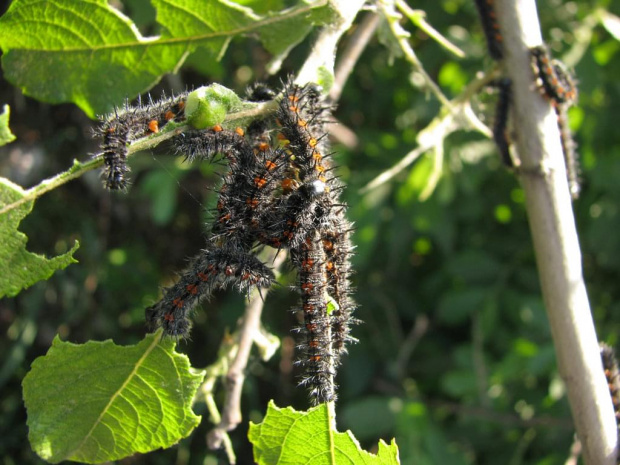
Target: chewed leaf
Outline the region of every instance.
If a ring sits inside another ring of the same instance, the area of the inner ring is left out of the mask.
[[[161,339],[161,333],[146,336],[138,345],[122,347],[110,341],[88,343],[81,345],[64,342],[57,337],[46,355],[35,360],[30,371],[23,381],[23,394],[28,416],[29,437],[32,447],[41,458],[52,463],[68,460],[90,463],[97,463],[116,460],[139,452],[143,453],[157,449],[169,447],[188,435],[199,423],[201,418],[191,411],[194,396],[204,376],[204,372],[195,372],[190,366],[187,357],[174,351],[175,342],[171,339]]]
[[[278,408],[270,401],[267,413],[262,423],[256,424],[250,423],[249,438],[254,447],[254,459],[260,465],[280,463],[293,463],[301,465],[316,465],[359,464],[378,465],[399,464],[398,449],[394,441],[389,445],[380,440],[378,447],[378,453],[375,455],[362,450],[359,444],[350,431],[343,433],[335,431],[327,403],[322,404],[305,412],[299,412],[289,408]]]
[[[18,231],[18,227],[22,219],[32,211],[33,202],[31,201],[4,213],[0,213],[0,268],[6,272],[0,273],[0,297],[17,295],[21,290],[26,288],[41,280],[48,279],[57,269],[63,269],[71,263],[78,263],[72,256],[79,246],[77,240],[72,249],[65,254],[49,259],[41,255],[29,252],[26,248],[27,239],[26,235]],[[4,178],[0,178],[0,208],[17,201],[24,196],[25,192],[21,187]]]
[[[109,111],[114,104],[121,104],[126,98],[138,95],[151,87],[166,73],[175,72],[187,56],[199,47],[204,47],[213,55],[221,59],[232,37],[255,33],[268,50],[277,55],[286,53],[290,45],[301,41],[310,31],[313,25],[327,19],[327,2],[301,3],[298,7],[262,16],[243,6],[224,0],[152,0],[162,35],[155,37],[143,37],[131,20],[109,5],[107,0],[65,0],[61,2],[41,2],[37,0],[15,0],[0,21],[0,47],[3,51],[2,62],[6,77],[30,96],[52,103],[71,101],[78,105],[91,116]],[[290,30],[290,24],[296,24],[294,31]]]

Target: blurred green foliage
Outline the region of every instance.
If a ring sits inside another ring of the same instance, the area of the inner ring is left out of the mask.
[[[557,372],[552,342],[541,296],[524,205],[524,195],[513,175],[503,168],[492,143],[473,133],[457,132],[446,140],[443,175],[432,197],[419,201],[432,161],[428,154],[389,183],[363,195],[358,192],[364,185],[415,147],[415,135],[433,119],[439,107],[436,101],[411,84],[410,67],[398,59],[390,66],[385,48],[373,40],[351,75],[335,113],[338,120],[358,135],[356,148],[335,147],[351,219],[356,223],[354,269],[361,324],[352,331],[360,342],[352,347],[339,373],[338,428],[350,428],[368,451],[377,446],[377,438],[397,438],[402,464],[562,464],[569,455],[574,432],[563,385]],[[132,160],[134,185],[127,196],[105,193],[96,175],[87,176],[41,197],[22,225],[33,251],[50,255],[66,252],[76,238],[82,244],[75,257],[80,261],[12,299],[0,300],[1,353],[0,452],[4,465],[40,463],[29,447],[20,383],[34,358],[46,352],[55,334],[74,342],[112,338],[119,344],[135,343],[144,336],[143,311],[203,244],[202,233],[218,178],[218,166],[180,166],[161,151]],[[602,25],[585,21],[600,7],[620,15],[620,5],[611,1],[539,1],[543,35],[556,56],[578,57],[573,65],[579,81],[579,105],[569,113],[582,161],[583,192],[574,205],[591,305],[600,339],[617,346],[620,326],[620,211],[620,148],[615,113],[620,104],[620,44]],[[19,140],[0,150],[1,174],[26,187],[68,167],[73,157],[84,158],[98,149],[89,136],[90,121],[71,105],[47,106],[23,97],[15,89],[3,84],[0,101],[11,104],[11,128]],[[489,63],[473,2],[466,0],[421,1],[411,5],[427,12],[427,21],[468,54],[457,60],[410,25],[412,45],[428,72],[451,97]],[[304,390],[296,389],[291,350],[282,350],[271,363],[263,364],[256,358],[249,364],[243,404],[245,419],[260,420],[269,399],[300,409],[307,408]],[[172,76],[151,92],[209,84],[213,80],[240,91],[253,79],[263,79],[268,57],[256,42],[234,41],[226,58],[211,70],[199,65]],[[233,328],[244,307],[241,296],[222,293],[197,312],[192,339],[181,346],[196,367],[213,362],[225,328]],[[204,436],[211,426],[205,420],[192,436],[171,449],[120,461],[124,463],[224,464],[222,455],[206,450]],[[282,286],[268,295],[263,322],[291,348],[295,294]],[[231,435],[240,463],[251,463],[246,421]],[[490,122],[493,107],[484,93],[472,104]],[[302,62],[308,47],[300,47],[285,63],[286,71],[294,71]],[[591,23],[589,43],[579,43],[575,32]]]

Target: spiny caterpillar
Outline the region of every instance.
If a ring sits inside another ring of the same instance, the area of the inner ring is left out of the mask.
[[[350,297],[351,291],[349,258],[352,252],[349,236],[353,226],[345,218],[346,205],[339,200],[339,194],[343,187],[336,177],[331,174],[330,155],[328,142],[323,126],[328,120],[331,111],[321,100],[320,90],[312,85],[304,87],[286,85],[277,115],[281,128],[280,136],[291,161],[289,178],[284,179],[283,184],[296,183],[308,187],[299,200],[292,193],[284,210],[287,211],[287,227],[279,242],[288,242],[291,250],[291,257],[298,273],[302,297],[303,324],[298,330],[307,339],[299,345],[303,356],[297,362],[306,368],[303,384],[308,386],[312,395],[320,402],[334,399],[333,372],[340,362],[340,357],[346,350],[344,345],[352,339],[349,334],[355,304]]]
[[[503,40],[495,11],[494,0],[475,0],[476,6],[478,10],[485,36],[486,37],[489,54],[494,60],[501,60],[503,57]]]
[[[575,143],[569,128],[567,114],[568,107],[576,103],[577,99],[577,89],[574,79],[564,65],[558,60],[551,59],[547,46],[541,45],[530,48],[532,70],[536,80],[536,84],[542,96],[548,100],[555,109],[558,125],[560,131],[561,141],[565,162],[570,193],[573,199],[578,198],[580,193],[579,166]]]
[[[127,102],[123,108],[115,110],[112,114],[102,119],[102,123],[95,135],[103,139],[102,147],[104,163],[104,171],[102,176],[105,187],[111,190],[121,190],[126,188],[128,183],[125,175],[129,170],[126,164],[128,145],[136,140],[159,132],[166,123],[173,121],[183,121],[185,102],[187,93],[156,102],[150,100],[146,103],[139,102],[137,106],[131,107]]]
[[[614,348],[602,343],[600,346],[600,351],[602,363],[610,394],[613,406],[620,439],[620,374],[618,368],[618,363],[616,358]]]
[[[559,60],[551,59],[547,46],[541,45],[530,48],[532,68],[538,84],[541,94],[557,105],[558,104],[566,103],[571,104],[576,102],[577,98],[577,89],[574,80],[567,69]]]

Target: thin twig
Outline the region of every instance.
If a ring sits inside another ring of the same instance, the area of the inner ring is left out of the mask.
[[[335,71],[335,77],[333,85],[329,93],[329,99],[334,102],[339,100],[341,94],[345,84],[362,53],[365,49],[377,28],[380,20],[379,15],[374,12],[370,12],[364,16],[364,18],[360,23],[355,32],[349,39],[346,47],[339,57]]]
[[[429,326],[429,318],[424,314],[420,314],[416,317],[414,325],[404,340],[400,345],[397,358],[396,359],[395,370],[398,379],[402,379],[407,371],[407,366],[412,355],[419,342],[426,333]]]
[[[320,75],[323,70],[333,74],[337,45],[340,39],[350,28],[357,14],[364,4],[366,0],[331,0],[330,5],[336,16],[336,19],[322,29],[309,54],[297,76],[296,83],[303,85],[309,82],[321,82]]]
[[[434,40],[447,50],[460,58],[465,58],[465,53],[459,48],[442,35],[425,20],[426,12],[422,10],[414,10],[410,8],[404,0],[396,0],[396,7],[418,27]]]
[[[383,172],[372,180],[365,186],[359,190],[360,194],[365,194],[387,182],[411,164],[424,153],[429,150],[432,146],[420,146],[411,151],[397,163],[387,170]]]
[[[412,163],[424,153],[442,143],[447,136],[458,129],[468,129],[475,130],[490,138],[492,133],[477,117],[471,108],[470,99],[498,76],[498,69],[493,69],[470,82],[463,91],[451,101],[452,112],[443,112],[432,120],[419,134],[417,138],[418,146],[407,154],[396,164],[376,177],[360,190],[361,194],[369,192],[390,180]]]
[[[449,100],[445,96],[437,85],[426,72],[414,51],[408,41],[410,34],[400,25],[399,21],[402,16],[394,8],[394,2],[383,0],[378,5],[385,18],[394,38],[397,42],[406,59],[423,78],[426,86],[436,97],[441,103],[443,107],[449,110],[451,105]]]
[[[220,370],[212,366],[207,369],[207,374],[201,390],[205,398],[204,400],[210,415],[211,422],[218,424],[221,420],[221,416],[214,398],[213,394],[215,382],[219,377],[215,372],[219,372]],[[232,465],[236,465],[236,457],[232,443],[230,438],[226,431],[220,430],[207,433],[207,445],[210,450],[216,450],[223,447],[229,463]],[[229,342],[223,342],[223,346],[227,348],[226,352],[232,351],[236,351],[236,345]],[[223,356],[216,364],[227,363],[227,358],[231,358],[232,354],[228,354]]]
[[[256,290],[246,308],[242,323],[239,329],[237,354],[226,375],[226,397],[222,411],[222,419],[218,427],[227,431],[233,430],[242,421],[241,406],[241,393],[245,377],[244,373],[248,362],[251,348],[260,333],[260,323],[264,302],[263,297],[268,292],[268,288],[264,288],[260,291]],[[279,269],[286,258],[286,253],[282,252],[273,261],[275,270]],[[273,251],[274,256],[278,251]]]
[[[432,169],[426,180],[426,185],[419,195],[419,200],[423,202],[431,196],[440,180],[443,172],[444,150],[443,139],[442,142],[435,145],[434,149]]]
[[[570,449],[570,454],[564,465],[577,465],[582,451],[581,443],[577,437],[575,437]]]

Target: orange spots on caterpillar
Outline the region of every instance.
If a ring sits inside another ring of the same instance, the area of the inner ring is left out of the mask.
[[[148,128],[150,132],[154,133],[158,133],[159,131],[159,125],[157,121],[155,120],[151,120],[148,124]]]
[[[190,284],[186,286],[186,290],[192,295],[196,295],[198,293],[198,289],[197,285],[193,284]]]

